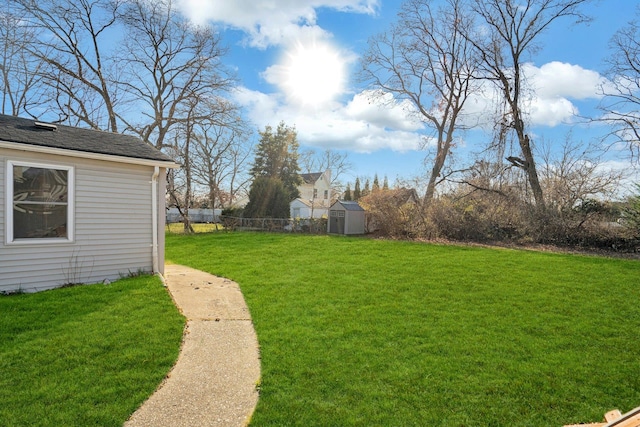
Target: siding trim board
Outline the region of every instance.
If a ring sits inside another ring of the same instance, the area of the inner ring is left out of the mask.
[[[111,161],[128,164],[132,164],[150,166],[158,166],[166,168],[175,168],[179,167],[178,163],[166,161],[160,161],[120,156],[69,150],[55,148],[25,145],[20,145],[16,147],[17,143],[0,140],[0,148],[36,153],[45,154],[66,156],[87,159]]]

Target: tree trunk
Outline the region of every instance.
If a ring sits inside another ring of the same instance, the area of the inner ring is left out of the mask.
[[[432,201],[434,197],[437,180],[440,175],[446,159],[446,157],[449,152],[449,147],[450,143],[446,142],[447,148],[445,149],[439,149],[434,162],[424,198],[423,204],[427,207]]]
[[[520,141],[520,145],[526,164],[525,170],[527,174],[528,180],[532,190],[536,206],[544,210],[545,208],[545,203],[542,188],[540,184],[535,161],[531,148],[528,135],[524,135]]]

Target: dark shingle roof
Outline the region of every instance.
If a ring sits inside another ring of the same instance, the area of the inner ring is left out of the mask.
[[[92,153],[158,161],[167,162],[174,162],[171,158],[138,138],[133,136],[61,125],[56,125],[56,131],[36,126],[36,120],[4,115],[0,115],[0,141],[44,147],[63,149]]]
[[[364,210],[359,204],[357,201],[340,201],[336,202],[339,203],[345,210],[350,211],[364,211]]]
[[[314,183],[321,177],[323,173],[321,172],[318,172],[314,173],[308,173],[300,174],[300,176],[303,180],[305,184]]]

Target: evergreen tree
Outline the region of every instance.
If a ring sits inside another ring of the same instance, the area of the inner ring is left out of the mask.
[[[360,185],[360,182],[359,178],[356,178],[354,191],[353,195],[353,199],[354,201],[358,201],[362,196]]]
[[[386,175],[384,176],[383,185],[383,190],[389,190],[389,188],[388,179]]]
[[[370,182],[368,178],[365,182],[365,185],[363,190],[362,191],[362,197],[369,195],[371,193],[370,186]]]
[[[295,129],[287,126],[281,121],[274,134],[272,126],[266,126],[264,132],[259,132],[261,137],[258,145],[256,149],[256,156],[250,172],[254,180],[259,177],[278,178],[282,183],[286,192],[289,202],[300,196],[298,187],[302,182],[299,174],[300,170],[298,163],[298,151],[299,145],[297,141],[297,133]]]
[[[298,188],[302,181],[298,164],[298,149],[297,134],[294,128],[290,128],[281,122],[275,131],[271,126],[266,126],[264,132],[259,132],[261,137],[257,147],[254,163],[250,171],[253,180],[249,194],[249,201],[245,209],[245,217],[289,218],[289,203],[300,195]]]
[[[377,173],[374,176],[372,191],[374,191],[374,192],[380,189],[379,181]]]
[[[249,195],[249,201],[244,210],[244,216],[250,218],[288,218],[290,214],[288,195],[281,180],[277,178],[261,177],[256,177],[252,184]]]
[[[343,196],[343,200],[346,201],[350,201],[352,200],[352,196],[351,192],[350,183],[347,183],[347,186],[345,192]]]

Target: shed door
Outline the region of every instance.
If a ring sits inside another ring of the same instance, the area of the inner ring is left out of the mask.
[[[337,211],[333,210],[335,211],[331,211],[330,226],[330,233],[337,234],[344,234],[345,228],[345,211]]]

